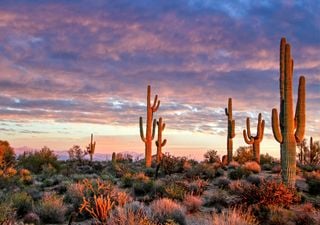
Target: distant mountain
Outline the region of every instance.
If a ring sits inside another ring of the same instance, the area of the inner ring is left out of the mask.
[[[112,156],[112,153],[95,153],[93,156],[93,160],[98,161],[100,161],[111,160]],[[25,152],[30,152],[37,151],[40,149],[35,149],[25,146],[22,147],[14,148],[14,150],[17,156],[22,154]],[[120,153],[123,155],[131,155],[134,160],[144,158],[144,154],[131,151],[124,151],[120,152],[116,152],[116,153]],[[67,160],[69,159],[69,155],[67,150],[57,150],[53,152],[58,156],[59,161],[60,160]],[[85,158],[89,159],[89,155],[88,154]]]

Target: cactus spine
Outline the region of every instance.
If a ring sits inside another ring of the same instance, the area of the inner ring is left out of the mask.
[[[232,115],[232,98],[229,98],[228,101],[228,108],[225,108],[225,113],[228,118],[228,126],[227,143],[227,160],[229,164],[232,160],[233,148],[233,140],[232,140],[235,136],[235,120],[233,120]]]
[[[286,39],[282,37],[280,45],[280,111],[279,116],[276,108],[272,109],[272,128],[275,139],[280,143],[281,163],[282,168],[281,173],[283,182],[289,187],[293,188],[295,187],[296,165],[296,145],[302,141],[304,137],[305,127],[305,79],[303,75],[299,79],[298,97],[295,116],[293,110],[293,66],[294,64],[291,55],[290,44],[286,43]]]
[[[263,139],[264,130],[265,122],[266,121],[262,120],[262,116],[260,112],[258,116],[258,121],[256,137],[251,135],[250,126],[250,121],[249,117],[247,117],[246,122],[247,130],[244,129],[243,131],[243,135],[244,139],[247,144],[252,144],[253,148],[253,158],[256,162],[260,164],[260,143]]]
[[[91,139],[90,143],[88,147],[88,152],[90,156],[90,160],[92,163],[93,157],[93,155],[95,151],[96,142],[93,142],[93,134],[91,134]]]
[[[147,90],[147,111],[146,132],[146,136],[144,136],[143,125],[143,120],[141,116],[139,121],[140,125],[140,135],[141,139],[145,144],[145,159],[146,167],[151,167],[152,155],[152,140],[154,139],[155,133],[156,120],[154,119],[153,121],[153,113],[157,111],[159,107],[160,103],[160,100],[158,100],[158,95],[155,95],[155,97],[152,106],[151,103],[151,89],[150,85],[148,85]]]
[[[163,122],[161,117],[160,116],[158,123],[157,121],[158,131],[158,138],[156,142],[157,150],[157,155],[156,160],[158,165],[161,161],[162,157],[162,147],[166,145],[167,141],[165,138],[162,142],[162,133],[165,128],[165,123]]]

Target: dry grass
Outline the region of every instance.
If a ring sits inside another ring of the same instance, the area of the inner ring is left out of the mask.
[[[187,211],[192,213],[198,211],[202,204],[203,203],[201,198],[199,196],[187,195],[184,200],[183,203],[187,210]]]
[[[212,225],[256,225],[258,224],[256,220],[249,211],[244,213],[244,212],[238,209],[229,209],[228,211],[224,211],[220,214],[213,214],[213,216]]]

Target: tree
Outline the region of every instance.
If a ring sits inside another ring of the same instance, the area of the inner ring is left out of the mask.
[[[250,147],[248,146],[243,146],[239,147],[236,151],[236,154],[233,158],[233,159],[241,164],[243,164],[248,161],[252,161],[253,159],[253,151],[251,145]]]
[[[0,169],[6,170],[5,169],[14,165],[15,161],[15,155],[14,150],[10,145],[8,141],[4,141],[0,140]]]
[[[73,161],[77,161],[82,162],[83,158],[88,154],[88,152],[81,149],[79,145],[73,145],[73,147],[68,150],[69,158],[69,160]]]
[[[209,150],[204,154],[205,162],[211,163],[215,163],[215,162],[219,163],[221,162],[216,150]]]

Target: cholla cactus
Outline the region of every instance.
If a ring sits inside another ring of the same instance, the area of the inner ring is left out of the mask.
[[[93,155],[95,151],[96,142],[93,142],[93,134],[91,134],[91,140],[89,145],[87,149],[88,149],[88,152],[90,156],[90,160],[92,163],[93,157]]]
[[[280,47],[280,111],[279,116],[276,108],[272,109],[272,128],[275,139],[280,143],[281,153],[281,172],[283,181],[288,187],[295,188],[296,172],[296,145],[302,141],[304,137],[305,129],[305,79],[302,75],[299,80],[298,97],[295,115],[293,110],[293,64],[293,60],[291,56],[290,44],[286,43],[286,39],[282,37]]]
[[[145,157],[146,167],[151,167],[152,155],[152,140],[154,139],[155,133],[156,122],[155,118],[153,121],[153,113],[157,111],[161,102],[158,99],[158,95],[155,95],[155,97],[152,106],[151,103],[151,89],[150,85],[148,85],[147,90],[147,111],[146,132],[146,136],[144,136],[143,125],[143,120],[141,116],[140,119],[140,135],[141,139],[145,144]]]
[[[232,98],[229,98],[228,101],[228,108],[225,108],[225,113],[228,118],[228,127],[227,144],[227,158],[228,164],[232,161],[233,147],[233,140],[232,140],[235,136],[235,120],[233,120],[232,115]]]
[[[248,116],[246,121],[247,129],[246,131],[244,128],[243,132],[243,135],[244,139],[247,144],[252,144],[253,148],[253,158],[256,162],[260,164],[260,143],[263,139],[264,130],[265,122],[266,121],[262,120],[262,116],[260,112],[258,118],[257,132],[255,137],[251,135],[250,126],[250,120]]]
[[[158,123],[157,121],[158,129],[158,138],[156,142],[157,150],[157,155],[156,160],[158,165],[161,161],[162,157],[162,147],[166,145],[167,141],[166,139],[162,140],[162,133],[165,128],[165,123],[163,123],[162,119],[160,116]]]

